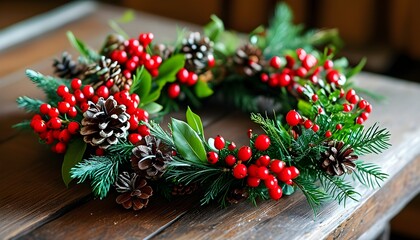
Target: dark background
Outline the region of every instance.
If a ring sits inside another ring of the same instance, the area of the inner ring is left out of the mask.
[[[337,28],[345,44],[341,52],[344,56],[348,57],[351,63],[355,64],[365,55],[369,61],[364,70],[407,80],[420,82],[420,0],[284,0],[292,7],[295,17],[295,22],[304,24],[308,28]],[[224,21],[226,28],[242,32],[248,32],[261,24],[267,24],[272,15],[277,1],[273,0],[207,0],[203,1],[187,0],[101,0],[104,2],[168,17],[182,20],[202,25],[208,22],[210,14],[216,14]],[[15,23],[48,11],[69,2],[62,0],[46,0],[42,1],[16,0],[14,1],[0,1],[0,31]],[[418,219],[420,215],[420,197],[416,197],[391,223],[391,239],[420,239],[420,230],[418,226]]]

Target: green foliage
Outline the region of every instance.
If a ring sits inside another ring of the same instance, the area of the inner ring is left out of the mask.
[[[123,15],[118,19],[110,20],[109,22],[109,26],[117,33],[127,39],[129,38],[129,36],[119,25],[119,23],[128,23],[134,20],[135,16],[135,14],[133,10],[128,10],[123,13]]]
[[[220,19],[215,15],[211,15],[211,22],[206,25],[203,30],[206,36],[208,36],[211,41],[217,41],[220,37],[224,31],[224,24],[222,20]]]
[[[199,136],[197,132],[192,129],[188,124],[182,121],[176,119],[172,119],[171,124],[172,133],[175,146],[178,153],[183,157],[189,161],[194,162],[206,162],[206,153],[204,145]]]
[[[159,74],[156,78],[155,80],[159,85],[164,84],[168,82],[172,82],[176,80],[176,75],[180,69],[184,67],[185,62],[185,58],[183,54],[178,54],[172,56],[164,61],[162,63],[159,68]]]
[[[145,123],[150,130],[151,134],[162,141],[163,142],[167,145],[172,147],[175,148],[175,146],[174,141],[171,135],[164,130],[163,129],[159,124],[153,121],[148,122],[150,123]]]
[[[369,163],[358,160],[358,161],[353,162],[356,164],[356,169],[353,173],[352,176],[364,185],[373,188],[379,187],[381,186],[381,182],[385,181],[385,180],[389,175],[383,172],[382,171],[380,167],[373,163]]]
[[[255,206],[257,206],[257,201],[260,200],[266,200],[270,198],[268,192],[267,188],[261,184],[258,187],[254,188],[249,187],[248,190],[249,195],[248,200]]]
[[[204,134],[203,125],[200,117],[191,110],[190,107],[188,107],[186,113],[186,119],[188,124],[194,131],[198,133],[200,137],[204,140]]]
[[[84,43],[81,40],[77,39],[71,31],[68,31],[67,34],[68,39],[72,46],[83,56],[88,60],[92,62],[95,62],[99,60],[100,59],[100,55],[95,51],[90,48]]]
[[[348,79],[357,74],[362,70],[365,65],[367,61],[367,59],[366,58],[362,58],[362,59],[358,64],[357,66],[353,68],[346,71],[345,75],[347,79]]]
[[[31,121],[29,120],[24,120],[21,122],[13,125],[12,128],[26,130],[31,129],[30,125]]]
[[[149,113],[150,114],[156,114],[160,112],[163,108],[163,106],[155,102],[151,102],[147,104],[143,106],[142,105],[142,109],[143,109]]]
[[[294,179],[294,182],[297,186],[302,192],[304,194],[309,205],[313,211],[316,216],[319,206],[330,199],[329,195],[324,192],[320,187],[316,185],[314,181],[311,179],[301,176],[296,179]]]
[[[351,199],[355,201],[358,201],[357,197],[360,197],[360,194],[354,190],[354,188],[351,184],[347,182],[341,177],[335,177],[327,175],[325,172],[320,172],[318,175],[321,185],[327,194],[329,195],[340,204],[343,202],[344,206],[345,206],[347,199]]]
[[[20,96],[22,97],[18,97],[16,100],[17,103],[19,108],[22,108],[26,110],[27,112],[38,113],[40,105],[44,103],[43,101],[25,96]]]
[[[376,123],[370,127],[366,130],[363,130],[363,128],[359,128],[359,129],[346,135],[348,139],[343,139],[347,144],[351,145],[357,155],[364,155],[373,153],[378,154],[391,146],[389,142],[390,138],[390,133],[385,129],[379,129],[379,127]]]
[[[71,169],[75,166],[82,160],[84,153],[86,149],[86,144],[83,140],[82,138],[77,138],[68,144],[67,150],[65,154],[63,163],[62,164],[62,177],[64,182],[67,187],[73,178],[70,173]]]
[[[38,72],[28,69],[27,68],[26,73],[27,77],[34,83],[35,83],[37,87],[43,90],[47,97],[47,102],[54,106],[58,101],[61,101],[61,98],[57,95],[56,90],[60,85],[66,85],[70,84],[65,82],[61,79],[60,79],[48,76],[45,76]]]
[[[194,91],[198,98],[205,98],[210,96],[213,94],[213,90],[212,90],[207,82],[200,80],[198,80],[194,87]]]

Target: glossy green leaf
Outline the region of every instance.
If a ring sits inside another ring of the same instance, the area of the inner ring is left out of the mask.
[[[196,95],[200,98],[204,98],[209,96],[213,94],[213,91],[209,86],[207,82],[200,80],[198,80],[195,86],[194,90]]]
[[[176,80],[176,75],[180,69],[184,67],[185,62],[185,58],[183,54],[178,54],[171,57],[164,61],[163,61],[158,70],[159,71],[159,75],[155,78],[155,81],[159,84],[163,83],[172,82]]]
[[[186,123],[182,121],[176,119],[172,119],[171,128],[172,126],[172,133],[175,146],[178,153],[187,160],[193,162],[206,162],[206,153],[205,148],[200,138],[196,132]]]
[[[67,35],[68,39],[72,46],[82,55],[90,60],[95,61],[99,59],[100,57],[98,53],[86,46],[83,42],[76,38],[72,32],[68,30]]]
[[[203,30],[206,36],[207,36],[211,39],[209,40],[215,41],[219,38],[224,31],[224,25],[222,20],[215,15],[211,15],[211,22],[206,25]]]
[[[142,67],[137,69],[135,74],[133,78],[133,83],[130,89],[130,93],[135,93],[139,96],[141,101],[144,98],[149,94],[152,86],[152,78],[150,74],[147,70],[144,69],[144,65]]]
[[[68,188],[68,185],[72,180],[71,176],[70,171],[74,166],[82,160],[84,153],[86,149],[86,144],[83,140],[82,138],[76,138],[76,139],[68,144],[68,147],[64,157],[64,160],[62,164],[62,177],[65,184]]]
[[[141,107],[150,114],[152,114],[160,112],[163,108],[163,106],[155,102],[151,102],[149,103],[144,106]]]
[[[201,118],[190,109],[190,107],[189,106],[186,112],[186,117],[188,125],[194,130],[203,138],[204,138],[204,132],[202,123]]]
[[[295,192],[295,188],[294,187],[287,184],[284,184],[282,187],[283,194],[286,195],[291,195]]]

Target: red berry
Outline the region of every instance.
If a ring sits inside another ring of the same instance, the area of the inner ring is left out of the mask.
[[[330,138],[332,136],[332,132],[329,130],[328,129],[325,133],[325,136],[326,138]]]
[[[63,114],[67,113],[70,108],[70,104],[67,102],[59,102],[57,108],[61,114]]]
[[[316,102],[319,98],[317,94],[313,94],[311,98],[313,102]]]
[[[269,156],[268,155],[264,155],[262,156],[261,156],[257,159],[256,164],[259,166],[268,166],[270,164],[270,160],[271,160]]]
[[[187,83],[188,86],[192,86],[196,84],[198,80],[198,75],[196,73],[192,72],[190,72],[188,76]]]
[[[350,102],[350,100],[355,94],[356,96],[356,93],[354,89],[349,89],[346,94],[346,100]]]
[[[132,58],[128,60],[125,64],[126,69],[130,71],[131,72],[133,72],[137,67],[137,62]]]
[[[296,71],[296,75],[303,78],[307,73],[307,69],[303,67],[299,67]]]
[[[215,60],[213,55],[211,54],[210,53],[207,57],[208,61],[208,67],[211,68],[215,66]]]
[[[49,110],[48,115],[50,118],[58,117],[59,113],[59,110],[56,108],[53,107]]]
[[[57,91],[56,91],[58,96],[62,97],[62,98],[69,93],[69,91],[68,87],[64,85],[60,85],[57,89]]]
[[[365,109],[366,108],[368,104],[366,100],[362,99],[358,104],[358,107],[361,109]]]
[[[86,112],[89,108],[89,104],[86,102],[82,102],[80,106],[80,109],[83,111],[81,112]]]
[[[66,149],[66,144],[62,142],[58,142],[55,146],[54,148],[56,153],[62,154],[65,153]]]
[[[272,74],[268,80],[267,84],[271,87],[277,87],[279,84],[279,78],[278,74]]]
[[[308,70],[309,70],[314,67],[317,63],[317,59],[311,54],[307,54],[305,58],[302,63],[302,66]]]
[[[356,124],[362,125],[364,123],[364,119],[360,117],[357,117],[356,120]]]
[[[62,124],[61,118],[60,120],[58,117],[54,117],[50,119],[47,123],[48,128],[55,129],[60,129]]]
[[[252,132],[253,130],[252,129],[248,129],[247,134],[248,138],[252,138]]]
[[[337,130],[341,130],[343,128],[342,124],[337,124],[336,127]]]
[[[271,198],[271,199],[275,200],[279,200],[282,196],[282,189],[279,187],[275,188],[273,188],[268,190],[269,195]]]
[[[372,109],[372,105],[368,104],[365,109],[365,110],[367,113],[371,113]]]
[[[131,115],[130,119],[128,120],[130,125],[129,129],[133,131],[137,129],[139,124],[139,121],[136,115]]]
[[[140,122],[141,121],[148,122],[149,117],[149,113],[146,110],[138,108],[137,111],[137,113],[136,114]]]
[[[51,105],[47,104],[48,103],[44,103],[40,105],[40,113],[45,114],[43,115],[47,115],[50,109],[51,109]]]
[[[232,155],[230,154],[225,157],[225,161],[226,165],[231,166],[233,166],[236,162],[236,158]]]
[[[365,121],[368,119],[369,115],[370,114],[366,112],[362,112],[360,115],[361,118]]]
[[[295,59],[289,55],[286,55],[286,58],[285,56],[287,64],[286,65],[287,68],[291,69],[293,68],[295,63]]]
[[[312,126],[312,130],[315,132],[319,131],[319,127],[320,129],[319,125],[315,124]]]
[[[344,96],[345,92],[343,88],[340,88],[340,93],[339,98],[342,98]]]
[[[66,143],[71,139],[71,135],[68,129],[64,129],[60,131],[60,133],[58,137],[59,141]]]
[[[153,33],[143,33],[139,35],[139,40],[142,45],[145,46],[149,45],[152,41],[154,37]]]
[[[270,66],[276,69],[279,69],[281,65],[281,61],[280,57],[276,56],[275,56],[271,58],[270,62]]]
[[[256,149],[260,151],[264,151],[268,149],[270,147],[271,141],[270,143],[270,138],[266,135],[264,134],[260,134],[255,140],[254,145]]]
[[[130,135],[129,133],[128,139],[130,143],[135,144],[136,144],[142,140],[142,136],[140,134],[136,133],[131,133]]]
[[[291,179],[291,174],[292,176],[291,170],[288,168],[284,168],[283,171],[282,171],[279,173],[278,174],[279,181],[280,180],[283,182],[285,182]]]
[[[220,150],[224,148],[225,146],[225,141],[223,137],[219,135],[217,135],[217,136],[214,140],[214,147],[218,150]]]
[[[85,97],[82,91],[83,90],[78,89],[73,92],[75,93],[73,93],[76,100],[76,101],[80,103],[85,101]]]
[[[299,60],[302,61],[305,59],[306,55],[307,55],[305,50],[301,48],[300,48],[296,50],[297,55]]]
[[[40,133],[42,133],[46,131],[47,130],[47,126],[44,120],[35,120],[34,122],[33,120],[32,128],[33,128],[35,132]]]
[[[311,120],[307,119],[306,121],[305,119],[304,126],[307,130],[308,129],[312,127],[313,123]]]
[[[96,91],[96,95],[99,97],[103,97],[101,98],[107,99],[109,96],[109,89],[105,86],[104,85],[100,86]]]
[[[338,82],[339,78],[340,78],[339,74],[337,70],[330,70],[327,74],[326,78],[329,83],[334,83]]]
[[[94,90],[92,86],[88,85],[84,86],[82,91],[84,95],[87,99],[89,99],[94,96]]]
[[[176,83],[171,83],[173,84],[170,84],[167,91],[168,91],[168,96],[173,99],[177,98],[180,94],[181,88],[180,90],[180,86]]]
[[[69,129],[70,134],[76,134],[78,131],[80,127],[78,122],[70,122],[67,127],[68,131]]]
[[[238,159],[242,161],[247,161],[251,158],[252,154],[251,148],[248,146],[242,146],[238,151]]]
[[[238,179],[242,179],[246,177],[247,175],[247,168],[244,164],[240,163],[241,164],[237,164],[233,169],[233,176]]]
[[[305,88],[303,86],[299,85],[296,89],[296,91],[300,94],[302,94],[303,93]]]
[[[71,118],[75,118],[77,115],[77,110],[75,106],[72,106],[72,108],[71,106],[67,112],[67,116]]]
[[[265,83],[266,82],[270,79],[269,78],[268,74],[264,73],[262,73],[260,77],[261,81]]]
[[[259,167],[255,164],[251,164],[248,168],[248,175],[252,177],[258,177],[258,171]]]
[[[141,136],[144,137],[150,135],[150,129],[145,125],[139,125],[137,128],[137,132],[140,133]]]
[[[295,166],[291,166],[287,168],[290,170],[291,174],[291,179],[294,179],[298,177],[300,173],[300,172]]]
[[[97,156],[103,156],[104,154],[104,149],[100,148],[96,148],[95,153]]]
[[[122,50],[115,50],[111,52],[110,57],[113,61],[117,61],[119,64],[123,64],[128,60],[128,56],[126,51]]]
[[[74,95],[72,94],[68,94],[64,97],[63,101],[66,102],[67,102],[71,105],[69,106],[75,106],[76,104],[76,99]]]
[[[289,85],[291,81],[291,79],[290,75],[285,73],[280,73],[282,74],[278,75],[278,83],[281,87],[285,87]]]
[[[74,78],[71,82],[71,88],[74,90],[80,89],[80,88],[82,85],[82,81],[80,79],[76,78]]]
[[[47,144],[51,144],[53,143],[55,139],[54,138],[54,132],[56,132],[51,130],[47,132],[46,133],[45,137],[44,134],[42,134],[43,136],[40,135],[41,139],[43,139],[46,145]],[[59,132],[61,131],[56,130]]]
[[[179,82],[184,84],[187,83],[188,78],[189,74],[188,70],[184,68],[183,68],[179,70],[177,74],[177,79],[178,77]]]
[[[247,179],[247,183],[249,187],[258,187],[260,183],[260,179],[256,177],[248,177]]]
[[[291,126],[295,126],[299,124],[301,120],[301,117],[299,113],[294,110],[291,110],[287,113],[286,118],[286,122]]]
[[[276,177],[272,175],[268,175],[264,181],[265,185],[267,189],[274,189],[279,187],[278,185],[278,181]]]
[[[269,175],[269,171],[267,167],[263,166],[262,166],[258,168],[257,173],[257,177],[259,177],[261,179],[265,180]]]
[[[309,79],[313,84],[317,84],[319,81],[318,76],[313,74],[314,75],[311,75]]]
[[[274,159],[270,164],[270,170],[275,173],[277,174],[281,172],[285,167],[285,162],[277,159]]]
[[[359,96],[357,95],[353,95],[349,100],[350,103],[353,104],[357,104],[359,100]]]
[[[352,106],[348,104],[343,104],[343,111],[346,112],[350,112],[352,110]]]
[[[334,65],[332,60],[326,60],[324,64],[324,69],[327,70],[333,68]]]
[[[228,150],[231,151],[235,150],[236,148],[236,144],[233,142],[231,142],[228,146]]]

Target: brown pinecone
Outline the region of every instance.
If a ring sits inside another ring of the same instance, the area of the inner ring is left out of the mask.
[[[207,69],[209,59],[209,55],[213,56],[213,44],[208,37],[201,37],[200,32],[192,32],[188,38],[183,39],[182,46],[180,52],[184,54],[186,60],[185,64],[185,68],[189,71],[195,72],[196,74],[200,74],[206,71]]]
[[[76,62],[72,60],[72,56],[68,53],[67,52],[63,52],[61,58],[62,59],[54,59],[53,66],[54,70],[54,74],[55,74],[61,78],[65,78],[70,79],[80,76],[84,69],[84,66],[80,65]]]
[[[231,204],[236,204],[245,200],[249,197],[249,193],[248,192],[245,188],[236,188],[232,190],[231,190],[227,197],[226,196],[227,201]]]
[[[116,34],[111,34],[107,36],[107,37],[101,51],[101,55],[105,55],[108,56],[112,51],[117,49],[122,50],[124,50],[124,42],[125,40],[123,36]]]
[[[81,122],[82,126],[80,134],[84,136],[84,141],[92,145],[105,149],[111,145],[117,143],[119,138],[125,138],[130,125],[128,121],[131,116],[126,111],[125,105],[118,105],[111,95],[106,101],[101,97],[96,104],[89,101],[89,108],[83,115],[84,117]]]
[[[139,210],[146,207],[149,201],[149,198],[153,195],[153,191],[152,187],[148,185],[146,179],[142,178],[135,173],[122,172],[124,173],[119,174],[118,178],[115,184],[115,188],[117,192],[121,193],[116,199],[117,203],[122,205],[126,209],[133,208],[135,210]]]
[[[233,61],[238,72],[238,73],[243,74],[247,76],[252,76],[261,71],[262,69],[263,60],[262,51],[257,47],[249,43],[237,49],[236,53],[233,57]]]
[[[85,73],[86,78],[89,78],[92,83],[92,88],[96,89],[103,85],[106,85],[107,80],[112,80],[114,83],[110,89],[110,93],[113,94],[122,90],[126,89],[126,85],[131,86],[132,82],[132,79],[127,79],[122,73],[121,67],[116,60],[114,62],[110,59],[102,56],[98,63],[95,63],[89,66],[88,67]]]
[[[354,170],[356,166],[353,162],[358,159],[358,155],[351,155],[354,150],[350,147],[344,148],[345,144],[344,142],[332,140],[324,143],[327,148],[321,155],[321,168],[323,168],[327,174],[333,176],[337,175],[338,176],[342,175],[345,173],[350,173]]]
[[[192,184],[184,185],[182,184],[174,185],[172,189],[171,194],[174,196],[180,196],[189,195],[191,194],[198,189],[198,184],[196,183],[190,183]]]
[[[174,51],[173,47],[167,46],[163,44],[156,44],[155,46],[154,44],[153,50],[154,54],[158,55],[163,59],[161,60],[165,60],[167,59],[172,55]]]
[[[149,179],[153,179],[155,180],[161,177],[165,171],[167,166],[166,162],[172,160],[172,149],[168,146],[161,142],[161,140],[149,135],[144,137],[136,147],[134,147],[132,151],[131,162],[133,169],[140,175]]]

